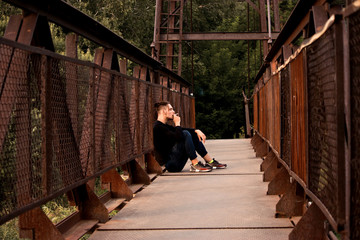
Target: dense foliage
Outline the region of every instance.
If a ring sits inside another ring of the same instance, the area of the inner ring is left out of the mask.
[[[197,127],[204,130],[210,138],[232,138],[243,134],[245,122],[244,104],[241,92],[244,91],[250,98],[254,84],[253,80],[262,62],[261,41],[206,41],[204,42],[194,42],[195,55],[194,58],[194,94],[196,98],[196,119]],[[193,0],[193,32],[243,32],[260,31],[259,14],[244,1],[222,0]],[[281,16],[280,21],[283,26],[294,7],[295,1],[281,1],[280,8]],[[190,47],[184,57],[184,67],[183,75],[185,79],[191,79]],[[190,24],[188,18],[184,25],[186,33],[190,31]],[[188,16],[190,11],[188,7],[186,13]]]

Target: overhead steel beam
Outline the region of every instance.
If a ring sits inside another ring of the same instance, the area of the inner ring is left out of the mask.
[[[176,33],[170,34],[164,34],[160,35],[160,41],[184,41],[217,40],[265,40],[269,39],[268,33],[264,33],[244,32],[233,33],[227,32],[220,32],[214,33],[210,32],[212,33],[184,33],[182,34],[182,38],[180,40],[180,35]],[[276,39],[279,33],[274,32],[276,33],[272,33],[272,39]]]

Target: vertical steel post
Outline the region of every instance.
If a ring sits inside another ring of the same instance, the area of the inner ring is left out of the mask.
[[[194,58],[193,45],[193,41],[191,41],[191,83],[192,81],[191,94],[195,93],[194,92]],[[193,31],[193,23],[192,19],[193,15],[192,6],[192,0],[190,0],[190,26],[191,30],[190,28],[191,34]]]
[[[154,25],[154,32],[153,41],[151,45],[152,49],[152,57],[157,60],[159,61],[160,59],[160,42],[159,44],[160,38],[160,32],[161,14],[162,4],[162,0],[156,0],[155,16]]]
[[[97,86],[100,75],[99,71],[93,67],[90,68],[89,80],[90,84],[89,89],[89,116],[89,142],[90,140],[89,147],[90,147],[89,152],[89,157],[90,168],[93,168],[95,160],[96,150],[95,152],[96,138],[95,139],[96,132],[95,127],[96,121],[95,123],[96,102],[96,92],[98,88],[98,86]],[[84,175],[86,176],[88,168],[84,170]]]
[[[246,126],[246,137],[250,137],[251,135],[250,123],[249,106],[249,98],[248,100],[244,92],[244,91],[242,93],[244,98],[245,110]]]
[[[77,82],[76,83],[77,76],[77,67],[73,64],[65,61],[66,71],[66,98],[68,106],[75,105],[76,107],[78,103],[78,99]],[[78,36],[73,33],[66,35],[66,41],[65,45],[66,51],[66,56],[77,59],[77,46]],[[78,124],[79,126],[78,119],[78,107],[69,108],[70,117],[75,138],[78,145],[80,144],[80,134],[78,130],[79,129]]]
[[[279,9],[279,0],[273,0],[273,5],[274,21],[274,30],[275,32],[279,32],[280,30]]]
[[[270,0],[267,0],[267,8],[268,24],[268,30],[269,38],[268,43],[272,43],[272,38],[271,27],[271,23],[270,8]]]
[[[182,68],[182,42],[183,24],[183,14],[184,0],[180,0],[180,8],[179,25],[179,35],[180,37],[178,45],[178,65],[177,74],[181,76]]]
[[[174,1],[169,0],[168,3],[168,10],[169,12],[167,26],[167,34],[172,33],[174,33],[175,25],[175,16],[173,15],[175,11],[176,7],[176,2]],[[174,45],[175,44],[168,40],[167,41],[167,50],[166,63],[166,67],[171,70],[173,70],[173,67]]]
[[[261,32],[265,32],[267,31],[266,22],[265,2],[265,0],[259,0],[260,16]],[[263,55],[266,56],[268,52],[268,44],[266,40],[264,40],[262,41],[263,45]]]
[[[347,234],[344,239],[350,239],[350,218],[351,212],[350,214],[351,196],[351,178],[350,174],[351,170],[351,92],[350,69],[350,62],[349,39],[349,29],[347,29],[348,25],[343,21],[343,42],[344,64],[343,62],[344,70],[344,105],[345,119],[346,133],[345,131],[346,136],[344,144],[345,144],[345,178],[345,231]]]
[[[345,163],[345,130],[344,126],[345,122],[344,115],[344,67],[343,44],[343,29],[342,20],[336,18],[337,22],[335,24],[335,64],[336,68],[335,70],[336,84],[337,118],[337,156],[338,164],[337,173],[338,177],[337,196],[338,201],[337,206],[337,215],[338,231],[343,233],[345,225],[346,209],[345,194],[346,196]]]
[[[49,65],[47,56],[43,55],[41,57],[41,75],[40,73],[41,81],[41,119],[42,127],[41,131],[42,137],[41,145],[42,161],[41,165],[42,173],[42,182],[43,196],[47,196],[51,192],[52,166],[53,153],[52,150],[52,133],[51,104],[51,94],[52,96],[51,85],[48,70],[49,70],[48,63]]]
[[[251,41],[247,40],[247,66],[248,70],[247,79],[247,95],[250,95],[250,42]],[[250,13],[249,2],[247,5],[247,30],[249,33],[250,27]]]

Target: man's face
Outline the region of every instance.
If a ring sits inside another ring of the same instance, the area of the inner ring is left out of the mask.
[[[166,109],[165,112],[167,119],[171,119],[172,120],[174,116],[175,112],[172,106],[170,105],[172,104],[168,104]]]

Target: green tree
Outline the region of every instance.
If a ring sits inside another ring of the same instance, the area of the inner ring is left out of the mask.
[[[144,0],[104,0],[100,1],[92,0],[67,0],[68,3],[96,20],[111,30],[148,54],[151,53],[150,45],[153,37],[153,28],[155,9],[155,2]],[[85,48],[90,47],[92,52],[94,46],[89,46],[89,42],[82,43],[83,50],[88,50]]]
[[[208,67],[203,77],[198,82],[196,86],[197,106],[196,104],[197,118],[197,125],[206,132],[209,133],[209,137],[214,138],[233,138],[240,128],[240,124],[242,117],[241,110],[242,110],[240,97],[241,81],[241,70],[239,67],[239,61],[227,47],[216,47],[218,43],[214,43],[212,48],[204,52],[204,57],[209,60],[203,63],[208,66]]]
[[[197,127],[203,130],[211,138],[232,138],[238,135],[245,121],[241,91],[243,87],[247,85],[247,45],[245,41],[207,41],[207,42],[195,42],[195,71],[194,75],[195,85],[194,93],[196,98],[196,121]],[[230,1],[212,1],[197,3],[200,1],[193,1],[194,31],[209,32],[243,32],[247,31],[247,17],[246,4],[240,2]],[[186,79],[191,78],[191,72],[185,70],[184,75]],[[198,65],[202,66],[200,73],[197,73],[198,69]],[[249,47],[256,48],[255,43]],[[190,59],[189,57],[184,60],[185,62]],[[260,59],[260,55],[256,58]],[[183,65],[190,65],[186,63]]]
[[[246,41],[219,41],[217,42],[194,42],[194,94],[196,98],[196,123],[198,128],[203,129],[206,134],[212,138],[231,138],[237,135],[241,130],[245,124],[244,107],[243,99],[240,91],[249,89],[249,97],[251,96],[254,85],[253,81],[262,63],[261,45],[260,41],[249,41],[248,45]],[[259,17],[256,11],[247,5],[245,1],[238,1],[226,0],[222,1],[216,0],[193,0],[193,32],[236,32],[259,31]],[[284,25],[294,6],[297,2],[296,1],[282,1],[280,4],[280,23],[281,27]],[[191,80],[191,65],[190,48],[186,48],[185,52],[183,72],[184,79]],[[190,32],[190,21],[188,16],[184,24],[185,32]],[[186,16],[190,15],[189,4],[186,10]],[[250,69],[248,69],[248,60],[250,63]]]
[[[17,14],[21,14],[22,13],[20,9],[14,7],[7,3],[3,1],[0,1],[0,36],[3,36],[5,32],[6,27],[9,20],[10,16]]]

